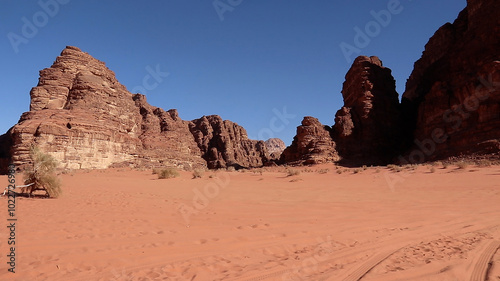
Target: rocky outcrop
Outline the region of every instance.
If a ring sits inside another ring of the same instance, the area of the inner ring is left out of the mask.
[[[395,82],[390,69],[383,66],[381,60],[374,56],[370,57],[360,56],[355,61],[346,75],[342,91],[344,106],[336,113],[334,129],[332,133],[340,155],[345,160],[357,162],[364,164],[377,164],[390,162],[395,155],[395,149],[400,141],[399,130],[400,111],[398,94],[395,89]]]
[[[3,166],[11,161],[19,166],[29,162],[29,150],[32,145],[37,145],[43,151],[51,154],[58,160],[63,168],[76,169],[91,169],[122,165],[143,166],[176,166],[185,168],[202,167],[207,165],[211,168],[225,167],[229,165],[257,166],[268,160],[267,151],[263,142],[248,140],[244,129],[229,121],[223,121],[217,116],[191,121],[180,120],[176,110],[166,111],[148,104],[144,95],[129,93],[126,88],[117,81],[113,72],[106,67],[104,63],[75,47],[66,47],[51,67],[41,71],[38,85],[31,90],[30,112],[23,113],[18,123],[0,138],[0,162]],[[201,137],[197,130],[198,125],[200,129]]]
[[[271,159],[276,160],[280,159],[281,154],[284,150],[286,148],[286,144],[281,139],[277,138],[271,138],[267,140],[266,139],[265,144],[268,152],[269,152]]]
[[[297,133],[291,145],[285,149],[281,155],[280,162],[282,163],[297,164],[317,164],[337,161],[340,159],[335,148],[336,146],[330,135],[330,128],[321,124],[315,117],[304,117],[300,126],[297,127]]]
[[[406,131],[407,152],[399,160],[403,162],[414,162],[425,161],[452,156],[480,153],[494,153],[500,151],[500,36],[500,2],[496,0],[467,0],[468,6],[459,15],[453,24],[447,23],[434,34],[427,44],[421,58],[415,64],[413,72],[407,82],[402,101]]]
[[[227,120],[222,120],[222,118],[216,115],[204,116],[202,118],[191,121],[189,125],[190,130],[198,146],[202,153],[202,157],[206,160],[208,168],[224,168],[228,167],[243,168],[263,166],[269,159],[269,155],[265,143],[262,141],[249,140],[245,129],[237,124]]]

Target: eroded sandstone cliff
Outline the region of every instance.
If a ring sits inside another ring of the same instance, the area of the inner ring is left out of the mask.
[[[413,72],[407,82],[402,101],[408,148],[401,160],[403,162],[416,162],[461,155],[497,153],[500,149],[500,1],[494,0],[467,0],[468,5],[459,15],[455,22],[445,24],[430,38],[421,57],[415,64]]]
[[[185,168],[202,167],[221,168],[231,165],[246,167],[260,166],[270,158],[263,142],[248,139],[245,130],[236,124],[216,116],[190,121],[180,119],[176,110],[166,111],[148,104],[145,96],[128,92],[126,88],[118,82],[113,72],[106,67],[104,63],[75,47],[67,46],[51,67],[41,71],[38,85],[31,90],[30,112],[23,113],[18,123],[0,138],[0,150],[1,164],[12,162],[19,166],[29,162],[29,150],[32,145],[39,146],[42,150],[51,154],[61,163],[61,167],[72,169],[91,169],[122,165],[133,166],[175,166]]]
[[[383,66],[381,60],[377,57],[360,56],[356,58],[346,76],[342,91],[344,106],[335,114],[335,123],[332,134],[337,146],[339,153],[344,160],[352,162],[359,162],[365,164],[388,164],[394,157],[397,146],[400,141],[399,126],[400,115],[399,100],[394,79],[389,68]]]

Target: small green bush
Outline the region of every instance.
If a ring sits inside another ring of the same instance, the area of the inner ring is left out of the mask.
[[[180,176],[179,172],[174,168],[165,168],[167,169],[163,169],[158,172],[158,179],[166,179],[178,177]]]

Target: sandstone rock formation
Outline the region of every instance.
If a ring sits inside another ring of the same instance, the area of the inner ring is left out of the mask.
[[[245,129],[237,124],[223,119],[216,115],[211,116],[205,116],[199,119],[192,121],[189,125],[192,134],[202,153],[202,157],[206,160],[208,168],[223,168],[231,166],[236,168],[247,167],[256,167],[263,166],[270,158],[264,142],[260,141],[249,140]]]
[[[453,24],[449,23],[444,25],[430,38],[421,57],[415,64],[413,72],[407,82],[405,92],[402,98],[402,103],[406,128],[406,140],[409,147],[401,162],[415,162],[476,153],[494,153],[500,151],[500,9],[500,2],[496,0],[467,0],[468,5],[459,15]]]
[[[291,145],[285,149],[281,155],[280,162],[294,164],[317,164],[337,161],[340,159],[335,148],[335,144],[331,138],[329,128],[323,125],[315,117],[304,117],[300,126],[297,127],[297,133]]]
[[[416,62],[400,104],[395,89],[395,83],[390,70],[382,66],[381,61],[375,57],[357,57],[347,75],[342,91],[345,105],[337,113],[331,134],[339,154],[346,163],[353,164],[412,163],[456,156],[475,154],[490,154],[500,156],[500,36],[500,2],[496,0],[468,0],[467,5],[453,24],[448,23],[441,27],[428,42],[421,58]],[[306,134],[298,132],[293,144],[283,152],[282,161],[293,162],[310,155],[310,151],[297,149]]]
[[[75,47],[66,47],[51,67],[41,71],[38,85],[31,90],[30,112],[23,113],[18,123],[0,138],[0,162],[3,166],[10,161],[17,165],[23,165],[29,161],[29,149],[31,145],[36,145],[56,158],[64,168],[74,169],[87,168],[106,168],[113,165],[158,166],[175,166],[187,168],[208,166],[214,168],[238,165],[246,167],[260,166],[270,157],[263,142],[249,140],[244,129],[229,121],[223,121],[219,116],[211,116],[192,121],[184,121],[180,119],[176,110],[166,111],[148,104],[144,95],[129,93],[126,88],[117,81],[113,72],[106,67],[104,63]]]
[[[391,74],[391,70],[383,66],[380,58],[361,56],[356,58],[346,76],[342,91],[344,106],[336,113],[334,129],[332,133],[341,157],[346,160],[368,164],[389,163],[395,155],[395,149],[400,141],[399,130],[400,111],[398,94],[395,89],[395,81]]]

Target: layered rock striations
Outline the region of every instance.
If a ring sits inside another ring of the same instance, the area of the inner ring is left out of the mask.
[[[188,168],[209,166],[215,168],[237,165],[248,167],[259,166],[268,159],[268,153],[263,142],[249,140],[244,129],[229,121],[223,121],[217,116],[190,121],[180,119],[176,110],[166,111],[148,104],[144,95],[129,93],[126,88],[117,81],[113,72],[106,67],[104,63],[75,47],[66,47],[51,67],[41,71],[38,85],[31,90],[30,111],[22,114],[19,122],[0,138],[0,154],[2,166],[11,161],[19,166],[29,162],[29,150],[32,145],[38,146],[55,157],[64,168],[79,169],[107,168],[113,165],[133,165],[137,166],[166,165]],[[205,133],[203,126],[210,127],[210,135],[199,136]]]
[[[402,161],[411,162],[424,161],[461,155],[494,153],[500,151],[500,35],[500,2],[495,0],[467,0],[468,5],[459,15],[455,22],[445,24],[430,38],[420,59],[415,63],[413,72],[407,82],[402,101],[408,148]]]

